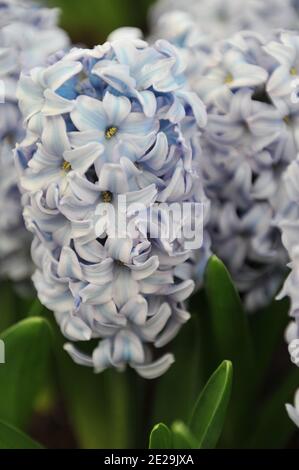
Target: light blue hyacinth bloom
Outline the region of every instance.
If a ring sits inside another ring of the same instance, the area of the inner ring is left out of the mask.
[[[210,159],[204,159],[204,173],[207,193],[211,200],[216,199],[211,219],[211,235],[213,248],[219,256],[226,261],[240,290],[244,294],[247,307],[251,310],[268,303],[279,288],[284,277],[287,254],[281,242],[281,237],[277,222],[281,212],[287,210],[289,203],[283,176],[291,162],[295,160],[299,149],[297,123],[298,104],[292,102],[290,81],[294,75],[291,64],[288,70],[287,80],[277,84],[277,89],[272,88],[281,67],[277,56],[271,51],[283,49],[285,41],[296,42],[292,33],[284,33],[273,37],[269,43],[252,33],[247,32],[236,36],[231,40],[217,47],[217,54],[222,51],[215,63],[216,69],[225,67],[223,60],[231,52],[237,50],[236,61],[240,63],[237,57],[240,53],[248,64],[264,70],[264,78],[259,84],[251,82],[250,76],[236,82],[231,68],[226,80],[217,91],[206,85],[210,78],[215,82],[215,70],[208,71],[202,83],[208,106],[208,124],[206,132],[206,155],[210,155]],[[284,92],[287,83],[290,94]],[[229,216],[230,224],[224,222]],[[232,258],[232,252],[239,254]]]
[[[152,7],[150,13],[150,22],[152,29],[156,29],[159,35],[165,38],[162,26],[170,12],[177,11],[188,13],[202,33],[206,34],[212,39],[226,39],[233,34],[242,30],[252,30],[264,34],[271,34],[271,30],[276,29],[296,29],[298,22],[298,9],[297,2],[293,0],[285,0],[282,9],[281,0],[244,0],[241,2],[237,0],[201,0],[189,0],[186,2],[183,0],[159,0]],[[165,15],[165,20],[159,24],[159,19]],[[180,30],[181,26],[177,24],[176,29]]]
[[[34,66],[45,64],[48,56],[69,45],[67,35],[57,27],[58,10],[43,8],[32,2],[17,0],[1,1],[0,10],[0,147],[0,204],[2,208],[2,215],[0,225],[0,276],[17,281],[27,280],[32,271],[32,265],[30,259],[30,237],[23,223],[20,195],[13,160],[13,149],[17,141],[21,139],[24,133],[21,116],[17,103],[16,92],[17,83],[21,70],[28,70]]]
[[[243,297],[248,310],[254,310],[267,304],[277,292],[285,275],[288,256],[282,242],[278,221],[282,213],[289,209],[288,198],[283,176],[288,167],[296,158],[299,149],[298,132],[298,106],[294,81],[297,77],[297,35],[291,32],[277,33],[272,30],[267,39],[255,31],[243,31],[220,41],[210,40],[211,51],[198,67],[193,66],[192,55],[197,47],[202,51],[200,44],[188,40],[195,35],[197,29],[200,42],[204,45],[203,33],[194,14],[189,20],[186,12],[164,14],[161,20],[165,25],[169,17],[168,29],[164,27],[165,37],[170,38],[183,59],[187,61],[188,79],[191,87],[206,104],[208,113],[208,123],[201,138],[202,150],[202,172],[205,191],[211,202],[211,215],[208,227],[213,250],[227,265]],[[173,17],[183,18],[178,27]]]
[[[155,349],[166,345],[190,317],[184,303],[194,289],[191,273],[195,262],[195,254],[184,245],[184,236],[178,230],[185,222],[176,221],[174,233],[162,237],[159,230],[165,226],[166,220],[162,205],[175,202],[181,207],[184,202],[204,204],[205,212],[203,223],[207,221],[208,205],[202,186],[200,135],[207,121],[204,104],[188,85],[184,73],[185,67],[176,49],[165,41],[158,41],[151,46],[131,33],[90,50],[75,48],[48,67],[40,67],[22,75],[18,89],[19,103],[23,113],[27,132],[25,139],[16,149],[16,162],[23,191],[24,213],[27,228],[35,234],[31,255],[37,268],[33,278],[40,300],[51,310],[68,342],[64,347],[77,363],[93,367],[99,372],[111,366],[121,370],[128,364],[144,377],[153,378],[165,372],[175,359],[168,353],[157,359]],[[78,341],[88,341],[93,338],[100,341],[91,355],[86,355],[74,343]],[[115,220],[112,215],[123,213],[129,223],[122,232],[114,234]],[[205,235],[201,258],[203,267],[209,254],[208,239]],[[107,205],[114,211],[101,212],[100,208]],[[142,204],[142,209],[136,211],[136,204]],[[119,201],[125,197],[126,207]],[[147,218],[152,209],[153,218]]]
[[[294,133],[294,139],[296,148],[298,148],[298,118],[299,106],[297,97],[298,85],[298,77],[299,37],[294,33],[283,32],[278,40],[273,40],[266,48],[267,52],[273,57],[277,64],[277,66],[273,71],[267,87],[269,94],[279,110],[283,110],[287,119],[288,126]],[[299,211],[298,184],[299,166],[298,153],[289,165],[283,175],[282,182],[284,189],[284,203],[280,205],[280,209],[277,214],[276,222],[280,229],[282,234],[282,241],[287,251],[290,262],[289,264],[290,272],[278,297],[290,296],[291,306],[290,313],[297,323],[297,337],[299,336],[298,331],[299,322],[298,317],[299,298],[298,297],[298,280],[299,282],[298,269],[299,264],[298,255],[298,221]]]

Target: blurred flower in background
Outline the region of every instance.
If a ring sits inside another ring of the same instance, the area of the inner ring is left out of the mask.
[[[33,66],[44,64],[48,56],[60,49],[68,46],[68,39],[67,34],[57,27],[58,9],[41,8],[37,4],[26,1],[11,0],[1,2],[0,9],[1,14],[0,23],[0,78],[3,90],[3,101],[0,105],[0,203],[2,210],[0,225],[0,275],[4,278],[9,278],[15,281],[22,281],[29,278],[32,271],[32,266],[30,258],[30,237],[26,230],[23,222],[21,204],[17,181],[17,177],[14,167],[12,151],[17,141],[23,137],[23,128],[21,116],[17,103],[16,94],[16,87],[21,70],[28,70]]]
[[[288,204],[285,188],[282,176],[291,161],[296,159],[299,144],[296,131],[296,123],[298,106],[290,101],[290,93],[276,101],[271,85],[281,65],[272,54],[272,42],[268,43],[261,37],[252,32],[243,32],[215,46],[210,65],[197,83],[197,92],[204,100],[208,107],[208,124],[204,137],[203,158],[203,171],[207,193],[212,202],[212,210],[210,228],[213,250],[228,266],[241,293],[245,294],[245,303],[248,309],[253,311],[268,304],[278,290],[284,278],[287,255],[282,245],[280,233],[275,220]],[[292,76],[288,70],[285,80],[291,80]],[[285,38],[278,36],[277,45]]]
[[[225,39],[237,32],[244,30],[252,30],[264,34],[272,34],[271,30],[278,28],[291,29],[295,29],[298,25],[299,21],[297,3],[293,0],[284,0],[282,5],[281,0],[246,0],[241,2],[237,0],[188,0],[187,2],[183,0],[158,0],[151,9],[150,16],[150,21],[154,30],[157,24],[158,31],[161,27],[161,23],[166,23],[166,18],[163,14],[167,15],[171,12],[178,11],[184,12],[189,14],[198,26],[200,31],[208,35],[210,40]],[[177,28],[181,27],[178,20]]]
[[[296,130],[298,123],[298,104],[291,101],[292,85],[297,73],[296,52],[296,35],[289,33],[279,35],[272,27],[280,26],[291,27],[297,22],[291,2],[286,5],[281,18],[280,2],[274,2],[270,9],[269,2],[225,2],[225,21],[221,14],[223,2],[189,2],[184,11],[166,12],[157,19],[168,3],[162,1],[152,8],[152,17],[157,20],[153,26],[153,37],[161,36],[171,41],[178,49],[182,59],[186,61],[189,82],[195,92],[202,98],[208,109],[208,124],[203,136],[203,175],[206,192],[211,201],[211,218],[209,226],[213,251],[227,264],[238,288],[243,295],[247,309],[253,311],[268,304],[282,284],[286,270],[287,254],[281,242],[280,232],[277,226],[277,217],[289,205],[282,176],[291,161],[296,159],[299,144]],[[267,39],[255,32],[267,28]],[[288,56],[284,57],[283,48],[292,48]],[[236,32],[252,26],[253,31]],[[215,24],[221,19],[223,30]],[[181,8],[178,0],[175,7]],[[217,40],[219,35],[223,37],[221,41]]]
[[[278,298],[289,296],[291,300],[290,314],[296,319],[289,327],[287,336],[289,341],[298,339],[299,323],[299,308],[298,285],[299,279],[298,216],[298,154],[299,146],[298,131],[299,37],[297,33],[299,23],[298,2],[289,0],[282,5],[282,1],[200,1],[160,0],[152,7],[150,17],[153,37],[164,37],[176,46],[187,64],[188,78],[193,89],[203,100],[208,110],[208,123],[202,139],[203,155],[203,174],[206,193],[211,201],[211,215],[209,227],[213,251],[226,263],[239,290],[243,295],[247,309],[254,312],[261,307],[268,305],[281,286],[286,275],[286,266],[289,259],[291,271]],[[295,407],[287,405],[288,414],[298,426],[298,393]]]

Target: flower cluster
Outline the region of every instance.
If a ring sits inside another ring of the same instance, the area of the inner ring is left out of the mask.
[[[288,205],[285,185],[282,176],[291,162],[296,159],[299,147],[297,127],[299,106],[294,96],[294,85],[298,71],[298,36],[292,33],[283,33],[268,42],[254,32],[244,32],[215,45],[214,60],[197,83],[197,91],[208,107],[208,125],[204,136],[203,163],[203,172],[207,194],[212,202],[210,230],[214,251],[227,263],[238,287],[245,295],[245,303],[250,311],[268,303],[282,283],[287,257],[276,222],[278,216]]]
[[[23,223],[20,199],[13,159],[13,149],[17,141],[23,134],[21,115],[17,105],[16,90],[17,84],[21,70],[28,70],[33,66],[46,63],[47,56],[68,45],[68,39],[66,34],[56,26],[58,10],[54,9],[41,8],[31,2],[16,0],[1,1],[0,8],[0,169],[0,201],[2,212],[0,227],[0,275],[18,281],[28,278],[32,270],[29,254],[30,250],[30,239]]]
[[[228,266],[239,289],[244,294],[247,310],[254,310],[267,304],[280,287],[285,273],[287,254],[281,242],[281,237],[277,222],[279,215],[288,209],[288,197],[282,176],[291,162],[295,160],[299,149],[298,122],[299,109],[297,92],[299,75],[298,60],[299,47],[298,36],[293,32],[273,33],[270,42],[254,31],[243,31],[226,40],[215,42],[210,53],[198,35],[199,42],[191,41],[194,35],[186,20],[181,22],[176,34],[173,30],[172,39],[180,54],[187,60],[190,84],[207,106],[208,122],[202,138],[203,157],[202,169],[206,193],[211,201],[211,215],[209,227],[213,250]],[[201,65],[193,67],[192,56],[195,50],[199,53],[206,51]],[[186,13],[174,13],[185,17]]]
[[[176,202],[178,211],[186,201],[192,205],[203,204],[203,225],[209,208],[202,187],[200,168],[201,149],[200,142],[201,129],[206,125],[206,112],[203,103],[187,86],[184,74],[184,66],[174,47],[164,40],[158,41],[152,46],[141,40],[128,37],[98,46],[90,50],[75,48],[48,67],[37,68],[21,76],[18,95],[27,130],[26,139],[16,148],[16,161],[24,194],[24,215],[27,226],[35,235],[31,253],[37,268],[33,278],[40,300],[53,311],[63,333],[71,342],[64,347],[77,363],[95,367],[98,372],[112,366],[122,370],[128,364],[144,377],[153,379],[166,371],[173,361],[171,353],[157,359],[153,354],[156,348],[166,345],[190,316],[183,304],[195,287],[189,273],[195,261],[193,251],[187,248],[181,231],[184,221],[176,221],[174,233],[168,236],[160,236],[165,219],[162,206]],[[89,341],[93,338],[100,340],[90,356],[74,346],[73,341]],[[125,216],[129,223],[119,227],[116,235],[114,214]],[[154,214],[149,222],[149,211]]]
[[[295,29],[298,24],[298,2],[291,0],[284,0],[282,8],[281,0],[245,0],[241,1],[237,0],[188,0],[187,2],[183,0],[159,0],[152,8],[150,16],[150,20],[153,28],[157,31],[158,35],[165,37],[163,27],[167,22],[167,17],[175,12],[186,12],[193,20],[202,33],[206,33],[211,40],[226,39],[231,35],[242,30],[252,30],[263,34],[274,29]],[[181,30],[181,25],[173,23],[172,31],[175,26],[177,30]]]

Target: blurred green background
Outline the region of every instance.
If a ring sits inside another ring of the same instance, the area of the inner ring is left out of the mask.
[[[141,28],[146,33],[147,21],[147,14],[149,6],[155,1],[151,0],[52,0],[45,2],[47,5],[61,8],[62,13],[61,18],[61,25],[70,35],[74,43],[84,44],[91,47],[105,41],[108,34],[115,29],[122,26],[135,26]]]

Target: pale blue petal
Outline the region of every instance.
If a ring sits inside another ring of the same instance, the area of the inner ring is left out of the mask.
[[[114,340],[114,347],[112,356],[114,364],[132,363],[133,364],[142,364],[144,361],[144,352],[142,343],[138,337],[132,332],[128,330],[124,330],[119,332],[116,336]]]
[[[76,279],[82,279],[82,271],[77,257],[75,253],[71,248],[67,247],[63,247],[61,253],[59,261],[58,266],[57,272],[59,276],[63,278]]]
[[[74,76],[80,73],[82,69],[82,64],[79,62],[75,62],[63,60],[45,69],[43,76],[44,82],[49,88],[55,91],[68,80]]]
[[[101,155],[104,151],[104,147],[98,143],[92,142],[83,146],[70,150],[64,152],[64,160],[70,163],[73,170],[83,174],[88,170]]]
[[[116,96],[112,94],[107,91],[105,94],[103,101],[103,106],[107,116],[108,125],[117,127],[121,125],[123,121],[127,118],[131,110],[131,104],[129,99],[125,97],[121,96]]]
[[[111,193],[120,194],[127,191],[128,189],[126,174],[123,168],[118,164],[107,163],[102,166],[99,176],[99,181],[98,186],[101,191],[110,191]]]
[[[70,148],[69,140],[67,135],[65,122],[61,116],[54,116],[45,118],[45,124],[42,135],[42,142],[44,145],[46,150],[57,157],[61,157],[61,160],[63,160],[63,153]]]
[[[136,88],[136,81],[130,74],[130,68],[126,65],[109,62],[109,65],[105,63],[98,62],[94,67],[92,71],[93,73],[101,78],[109,85],[113,88],[121,93],[125,94],[129,93]]]
[[[120,311],[120,314],[123,315],[136,325],[143,325],[146,321],[148,310],[147,302],[142,296],[138,295],[138,296],[132,298],[124,305]]]
[[[88,355],[79,351],[75,346],[70,343],[66,343],[63,347],[63,348],[71,357],[76,364],[86,366],[92,367],[93,366],[93,362],[92,358]]]
[[[112,345],[111,340],[107,339],[101,341],[96,349],[94,349],[92,356],[93,363],[96,374],[101,372],[112,365],[113,365],[112,356]]]
[[[159,377],[165,373],[174,362],[174,356],[171,354],[165,354],[164,356],[157,360],[149,364],[144,365],[140,366],[134,366],[134,368],[141,377],[148,379],[155,379]]]
[[[132,278],[136,280],[137,281],[144,279],[150,276],[158,269],[159,265],[159,260],[157,256],[153,256],[143,263],[133,264],[130,267],[130,268],[132,272]]]
[[[109,256],[115,260],[122,261],[120,262],[126,263],[130,263],[133,244],[132,240],[128,238],[111,238],[109,237],[106,242],[105,247]]]
[[[109,123],[107,122],[107,118],[102,102],[94,98],[85,95],[81,95],[76,98],[75,104],[75,108],[71,111],[70,116],[72,121],[78,130],[83,131],[96,130],[100,131],[104,131]]]

